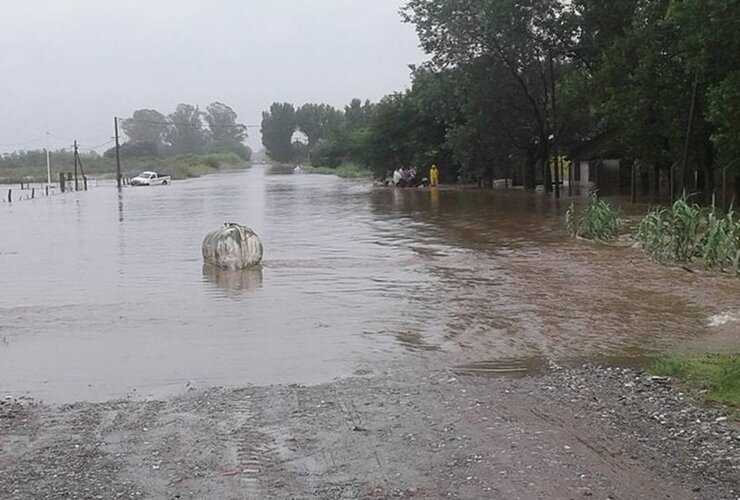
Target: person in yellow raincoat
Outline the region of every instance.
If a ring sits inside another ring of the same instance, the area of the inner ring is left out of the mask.
[[[434,163],[429,170],[429,174],[430,186],[433,187],[437,187],[439,184],[439,172],[438,167]]]

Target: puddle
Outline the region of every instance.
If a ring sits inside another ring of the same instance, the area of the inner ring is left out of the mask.
[[[543,372],[548,368],[548,362],[544,358],[538,357],[528,357],[524,358],[509,358],[483,361],[460,365],[453,367],[452,371],[457,374],[462,375],[467,375],[513,377],[522,377]]]

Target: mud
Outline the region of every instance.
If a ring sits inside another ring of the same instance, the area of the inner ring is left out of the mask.
[[[10,499],[111,498],[194,499],[366,499],[405,498],[432,499],[579,499],[736,499],[740,493],[740,428],[715,409],[693,405],[675,386],[632,370],[590,367],[566,370],[550,367],[540,376],[517,378],[466,376],[443,370],[404,370],[307,387],[299,385],[193,390],[182,396],[149,402],[124,401],[53,406],[7,402],[0,416],[0,497]]]

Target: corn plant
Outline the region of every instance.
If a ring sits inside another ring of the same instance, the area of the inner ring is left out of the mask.
[[[568,230],[572,235],[582,237],[586,239],[603,242],[615,239],[618,233],[619,227],[619,216],[618,211],[607,202],[599,198],[595,192],[589,198],[589,202],[584,208],[580,209],[571,204],[566,213],[566,225]]]
[[[740,220],[735,212],[731,209],[725,214],[720,213],[714,204],[709,208],[703,208],[690,202],[683,196],[670,207],[653,209],[643,218],[638,229],[637,238],[642,248],[657,260],[662,261],[690,262],[699,258],[707,268],[718,268],[740,276]]]

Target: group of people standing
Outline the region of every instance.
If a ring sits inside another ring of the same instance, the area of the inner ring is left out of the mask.
[[[428,177],[417,179],[418,173],[416,167],[412,166],[408,167],[400,167],[395,170],[390,178],[386,180],[386,185],[392,185],[398,187],[421,187],[426,186],[435,187],[439,185],[439,172],[438,167],[433,163],[430,168]]]

